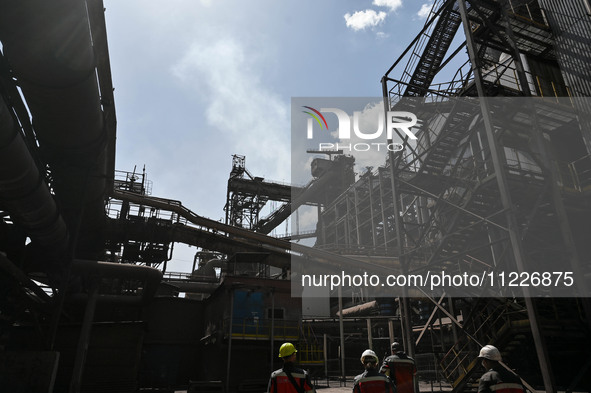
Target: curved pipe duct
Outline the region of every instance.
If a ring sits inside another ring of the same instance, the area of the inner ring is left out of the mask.
[[[0,205],[10,213],[12,219],[24,228],[27,234],[35,241],[44,246],[49,246],[62,250],[67,247],[68,235],[65,223],[59,213],[56,205],[43,178],[39,172],[21,134],[13,118],[4,101],[0,100]]]
[[[219,268],[223,270],[227,270],[227,261],[222,259],[215,258],[208,260],[205,264],[201,266],[193,272],[194,275],[201,276],[211,276],[215,277],[216,275],[215,268]]]
[[[155,268],[147,266],[106,262],[90,260],[84,260],[76,259],[72,261],[72,268],[73,272],[81,275],[89,275],[104,278],[123,278],[132,279],[145,282],[140,301],[144,303],[153,298],[157,291],[160,282],[162,278],[162,272]],[[123,296],[101,295],[99,299],[119,300],[123,302],[127,301],[132,302],[137,302],[133,296]],[[77,295],[73,295],[71,299],[76,299]]]
[[[53,180],[52,184],[60,210],[71,232],[77,235],[80,250],[91,250],[84,258],[102,250],[103,241],[99,234],[105,218],[104,203],[106,192],[106,166],[104,126],[86,3],[79,0],[12,0],[0,2],[0,37],[5,55],[27,102],[43,159],[49,166]]]

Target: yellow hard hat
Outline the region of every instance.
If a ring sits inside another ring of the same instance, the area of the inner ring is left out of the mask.
[[[291,343],[287,342],[281,345],[279,352],[279,356],[280,358],[284,358],[288,357],[297,352],[294,345]]]

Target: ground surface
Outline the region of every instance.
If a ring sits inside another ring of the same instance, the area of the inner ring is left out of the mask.
[[[318,381],[318,393],[351,393],[353,384],[352,381],[348,381],[344,384],[338,381],[330,381],[329,383],[330,387],[326,387],[326,381]],[[449,392],[453,389],[446,383],[433,382],[433,384],[424,382],[419,382],[419,388],[421,393],[436,392]],[[186,391],[177,391],[174,393],[186,393]]]

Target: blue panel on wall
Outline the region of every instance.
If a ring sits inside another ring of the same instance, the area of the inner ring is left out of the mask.
[[[265,316],[264,311],[264,307],[263,292],[256,292],[237,290],[234,293],[233,322],[232,333],[256,334],[260,334],[263,321]]]

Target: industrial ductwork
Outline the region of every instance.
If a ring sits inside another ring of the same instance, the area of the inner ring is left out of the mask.
[[[72,271],[81,276],[85,275],[97,278],[106,278],[129,279],[137,280],[143,282],[142,288],[140,296],[128,295],[100,295],[98,301],[108,301],[118,303],[138,304],[145,303],[152,299],[155,295],[162,277],[162,273],[158,269],[148,266],[129,264],[124,264],[96,261],[76,259],[72,261]],[[70,296],[70,300],[74,301],[81,300],[86,301],[86,296],[82,294]]]
[[[68,228],[77,241],[77,256],[87,258],[102,250],[103,240],[100,234],[104,221],[104,200],[106,193],[106,178],[105,133],[86,3],[78,0],[61,0],[51,1],[33,0],[21,1],[0,1],[0,38],[6,58],[21,89],[32,117],[32,122],[38,139],[41,157],[49,165],[56,201]]]
[[[44,246],[58,249],[66,249],[68,237],[65,223],[58,212],[56,204],[50,193],[48,188],[33,160],[15,122],[4,101],[0,101],[0,206],[10,212],[13,220],[24,228],[28,235],[35,241]]]

